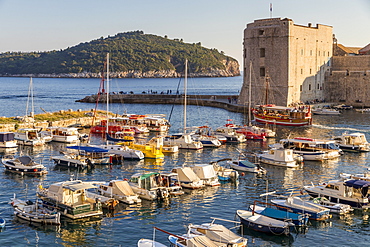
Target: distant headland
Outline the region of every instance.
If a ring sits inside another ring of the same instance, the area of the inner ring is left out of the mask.
[[[145,34],[141,31],[132,31],[134,32],[119,33],[114,36],[102,37],[98,39],[76,45],[63,50],[42,52],[8,52],[0,54],[0,76],[35,77],[70,78],[98,78],[102,77],[102,71],[105,71],[105,56],[109,52],[111,57],[110,66],[110,78],[174,78],[183,76],[185,59],[189,60],[189,76],[196,77],[228,77],[240,75],[239,65],[238,61],[231,57],[225,55],[223,51],[202,47],[200,42],[191,44],[178,39],[170,39],[150,34]]]

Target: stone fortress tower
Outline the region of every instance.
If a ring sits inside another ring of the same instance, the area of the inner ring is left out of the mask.
[[[314,27],[309,22],[308,26],[297,25],[290,19],[271,18],[267,19],[256,20],[252,23],[249,23],[244,31],[244,43],[243,68],[244,72],[243,83],[239,98],[239,104],[249,105],[249,88],[251,84],[251,104],[253,105],[266,103],[287,106],[294,103],[318,100],[323,100],[325,96],[324,90],[325,86],[325,73],[330,65],[333,49],[333,35],[331,26],[318,24]]]

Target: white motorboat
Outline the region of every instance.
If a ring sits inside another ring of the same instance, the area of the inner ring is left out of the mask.
[[[1,160],[7,171],[20,174],[23,175],[43,175],[48,173],[45,167],[45,166],[40,163],[37,163],[34,159],[29,156],[22,156],[16,157],[12,155],[4,155]]]
[[[370,144],[367,140],[365,134],[361,133],[345,133],[340,136],[335,137],[333,138],[336,142],[340,149],[344,151],[353,152],[369,152],[370,150]]]
[[[296,154],[294,154],[292,149],[276,148],[277,149],[273,148],[268,150],[268,151],[258,155],[260,162],[272,165],[287,167],[297,167],[300,165],[297,161]]]
[[[137,194],[135,194],[128,182],[124,180],[113,180],[107,183],[101,184],[98,186],[98,190],[102,195],[112,197],[124,203],[129,204],[141,203],[141,200]]]
[[[38,197],[43,201],[43,206],[50,208],[55,209],[61,213],[62,215],[72,219],[78,219],[90,217],[100,217],[103,213],[102,208],[102,204],[100,200],[91,198],[86,195],[86,189],[96,188],[96,186],[89,182],[85,182],[78,180],[72,180],[70,181],[58,182],[51,185],[47,188],[39,187],[37,193]]]
[[[23,129],[18,129],[17,132],[14,133],[14,139],[18,141],[16,142],[21,145],[32,146],[41,146],[45,144],[45,140],[41,137],[40,131],[38,129],[30,128],[21,128]]]
[[[219,186],[220,184],[217,173],[216,172],[213,165],[209,164],[198,164],[191,166],[191,167],[197,176],[202,180],[203,180],[204,185],[209,186]]]
[[[366,209],[370,207],[369,200],[370,195],[368,191],[368,187],[370,186],[370,181],[361,180],[353,179],[344,181],[342,179],[338,180],[333,180],[326,183],[322,183],[317,185],[304,186],[304,190],[312,197],[326,197],[329,201],[337,203],[347,204],[354,208]]]
[[[48,135],[52,137],[52,141],[59,142],[67,143],[71,143],[78,142],[81,136],[78,131],[78,128],[72,127],[48,127],[47,129],[42,131],[45,136],[47,136]]]
[[[29,222],[34,222],[47,225],[60,225],[60,213],[55,211],[50,210],[42,206],[41,202],[36,201],[35,203],[31,201],[28,200],[26,201],[16,198],[15,193],[14,196],[11,200],[10,204],[13,206],[14,210],[14,215],[20,218]]]
[[[204,181],[197,176],[193,170],[189,167],[178,167],[180,168],[175,168],[172,170],[178,174],[178,179],[180,184],[183,188],[194,189],[199,189],[204,187]]]
[[[334,140],[315,139],[303,137],[297,137],[290,139],[284,139],[280,140],[280,144],[285,148],[292,149],[294,153],[302,156],[304,160],[320,161],[338,158],[342,154],[342,150],[337,147]]]
[[[319,205],[326,207],[326,208],[330,209],[330,212],[333,213],[341,215],[350,213],[351,212],[355,210],[349,205],[340,203],[331,202],[325,197],[317,197],[313,199],[313,202]]]
[[[14,137],[14,132],[0,132],[0,148],[16,148],[18,147],[17,142]]]

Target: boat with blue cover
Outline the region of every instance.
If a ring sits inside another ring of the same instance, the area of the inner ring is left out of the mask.
[[[324,208],[326,207],[321,206],[309,201],[304,200],[298,197],[297,197],[290,196],[285,199],[275,199],[271,200],[272,203],[276,205],[281,206],[281,208],[287,211],[287,210],[291,210],[295,213],[310,214],[309,219],[314,220],[320,221],[329,219],[331,217],[330,213],[330,209]]]
[[[255,201],[253,205],[250,205],[250,210],[253,212],[276,219],[285,221],[289,221],[293,222],[296,226],[303,226],[307,225],[309,217],[309,215],[307,214],[299,214],[291,212],[287,210],[285,210],[279,206],[269,203]],[[263,204],[267,205],[265,207],[257,205],[256,205],[256,203]]]

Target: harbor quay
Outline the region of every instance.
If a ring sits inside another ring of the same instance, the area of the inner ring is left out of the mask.
[[[238,104],[239,95],[187,95],[187,105],[194,105],[214,107],[221,108],[232,112],[245,113],[247,110],[248,105],[244,104]],[[184,104],[184,95],[162,94],[109,94],[108,98],[110,103],[120,103],[143,104]],[[87,96],[80,100],[76,100],[76,102],[93,103],[106,103],[107,99],[107,95],[103,95],[94,94],[96,95]]]

